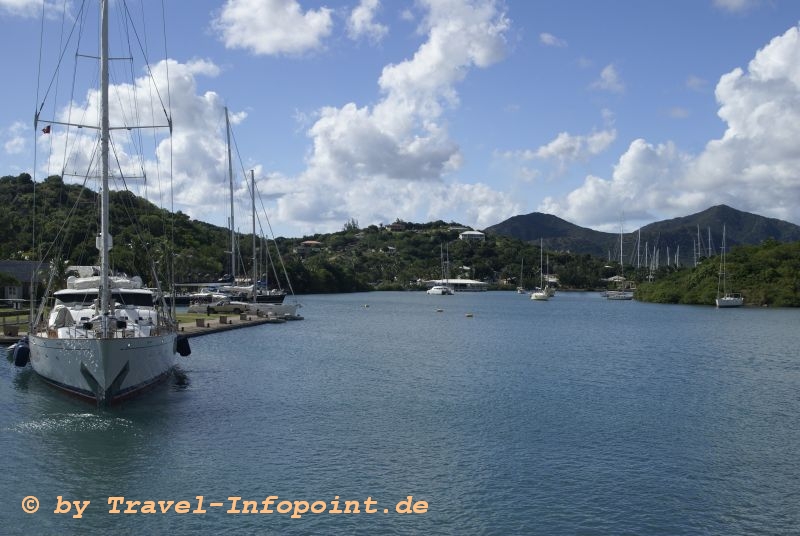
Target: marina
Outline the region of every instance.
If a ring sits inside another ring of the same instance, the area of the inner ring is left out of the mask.
[[[595,293],[562,292],[542,308],[512,292],[462,293],[434,302],[423,292],[383,292],[304,296],[305,321],[210,331],[238,324],[236,316],[220,326],[219,315],[205,317],[210,328],[184,325],[184,333],[209,333],[191,338],[192,355],[180,361],[173,379],[144,396],[104,410],[66,396],[48,386],[28,368],[0,367],[0,442],[7,468],[0,490],[7,499],[0,507],[11,533],[118,533],[445,534],[659,534],[754,535],[791,534],[799,524],[794,496],[799,475],[800,431],[795,422],[800,406],[796,358],[798,309],[742,308],[723,311],[711,306],[656,305],[636,301],[612,302]],[[226,514],[233,497],[261,504],[269,496],[310,502],[359,501],[360,514],[277,514]],[[187,500],[194,510],[201,495],[206,514],[109,515],[109,496],[132,500]],[[53,513],[57,497],[91,501],[80,520]],[[425,514],[396,515],[395,505],[410,496],[429,505]],[[27,495],[39,496],[43,509],[34,515],[23,514],[19,502]],[[364,513],[367,498],[377,501],[377,515]],[[225,502],[225,510],[208,507],[210,502]],[[622,342],[608,345],[609,333]]]

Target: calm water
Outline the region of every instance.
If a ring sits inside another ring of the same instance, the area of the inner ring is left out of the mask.
[[[192,357],[180,359],[181,378],[125,406],[101,411],[51,390],[33,372],[2,362],[0,387],[0,444],[5,475],[0,481],[0,516],[3,534],[199,534],[389,534],[776,535],[800,533],[800,310],[739,309],[735,310],[608,301],[595,294],[561,293],[549,302],[535,302],[515,293],[432,296],[421,293],[380,293],[303,297],[305,321],[253,328],[192,339]],[[312,501],[360,500],[361,514],[305,514],[297,520],[280,514],[226,514],[231,496],[260,502],[272,494],[291,501]],[[203,495],[206,514],[109,514],[108,496],[122,496],[130,500],[188,500],[195,509],[198,495]],[[65,500],[91,501],[80,519],[54,512],[59,494]],[[425,514],[397,515],[395,504],[410,495],[429,504]],[[22,498],[33,495],[41,501],[38,513],[22,513]],[[363,513],[366,498],[377,501],[375,514]]]

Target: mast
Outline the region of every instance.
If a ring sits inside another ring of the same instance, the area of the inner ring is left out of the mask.
[[[233,183],[233,174],[231,152],[229,115],[227,105],[225,108],[227,152],[229,179],[230,197],[230,228],[231,250],[231,275],[234,279],[233,283],[235,284],[236,272],[235,234],[234,211],[234,203],[233,198],[234,194]]]
[[[637,258],[637,270],[641,267],[640,250],[641,230],[641,226],[638,231],[637,246],[637,254],[636,252]]]
[[[252,228],[253,264],[253,275],[252,279],[253,289],[253,302],[257,302],[257,281],[258,277],[257,270],[256,241],[255,205],[255,190],[254,171],[251,169],[251,194],[252,216]]]
[[[540,289],[544,289],[543,278],[543,270],[542,272],[543,264],[543,240],[544,239],[540,238]]]
[[[725,256],[725,250],[726,242],[725,238],[726,232],[726,228],[724,224],[723,226],[722,244],[721,251],[721,264],[720,277],[722,278],[723,296],[727,295],[726,275]]]
[[[101,54],[100,58],[101,78],[101,172],[102,181],[101,190],[101,227],[97,245],[100,250],[101,279],[100,288],[100,314],[106,317],[109,313],[110,292],[109,287],[109,250],[111,246],[111,238],[109,234],[109,182],[108,178],[109,172],[109,83],[108,24],[108,5],[107,0],[101,0]],[[105,337],[108,327],[108,322],[102,323]]]

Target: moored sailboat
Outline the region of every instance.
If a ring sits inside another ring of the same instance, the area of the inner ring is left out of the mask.
[[[544,281],[543,271],[544,267],[543,262],[543,242],[540,238],[540,284],[538,288],[534,289],[531,293],[531,299],[537,301],[548,301],[550,297],[550,294],[545,286]]]
[[[717,296],[715,302],[717,308],[730,308],[741,307],[744,302],[743,297],[738,293],[729,292],[727,286],[726,257],[726,233],[725,226],[723,226],[723,234],[720,261],[720,268],[718,282]]]
[[[37,111],[35,128],[46,122],[44,132],[50,134],[50,125],[62,125],[68,128],[90,128],[99,130],[100,158],[100,227],[96,242],[101,262],[96,273],[81,277],[69,277],[66,288],[52,293],[42,303],[32,318],[29,334],[30,362],[35,372],[49,383],[63,390],[102,405],[107,405],[137,394],[168,377],[174,367],[175,353],[189,355],[188,340],[178,336],[176,322],[166,305],[154,270],[155,292],[145,287],[141,278],[112,273],[110,258],[112,243],[109,212],[109,148],[110,144],[109,95],[109,44],[108,1],[100,0],[100,81],[99,126],[42,120]],[[171,119],[166,116],[164,127],[171,128]],[[45,315],[45,307],[50,307],[49,315]]]
[[[251,169],[251,188],[252,220],[253,252],[252,267],[253,273],[252,278],[254,282],[252,288],[252,302],[248,304],[248,310],[259,315],[285,320],[301,320],[304,318],[298,313],[299,303],[288,303],[283,300],[279,302],[267,302],[258,300],[257,287],[258,273],[258,269],[256,241],[256,220],[255,201],[256,185],[253,171]]]

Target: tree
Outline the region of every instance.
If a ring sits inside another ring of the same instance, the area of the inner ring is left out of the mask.
[[[358,222],[355,218],[351,218],[349,221],[344,224],[343,231],[347,232],[352,231],[356,231],[360,230]]]

